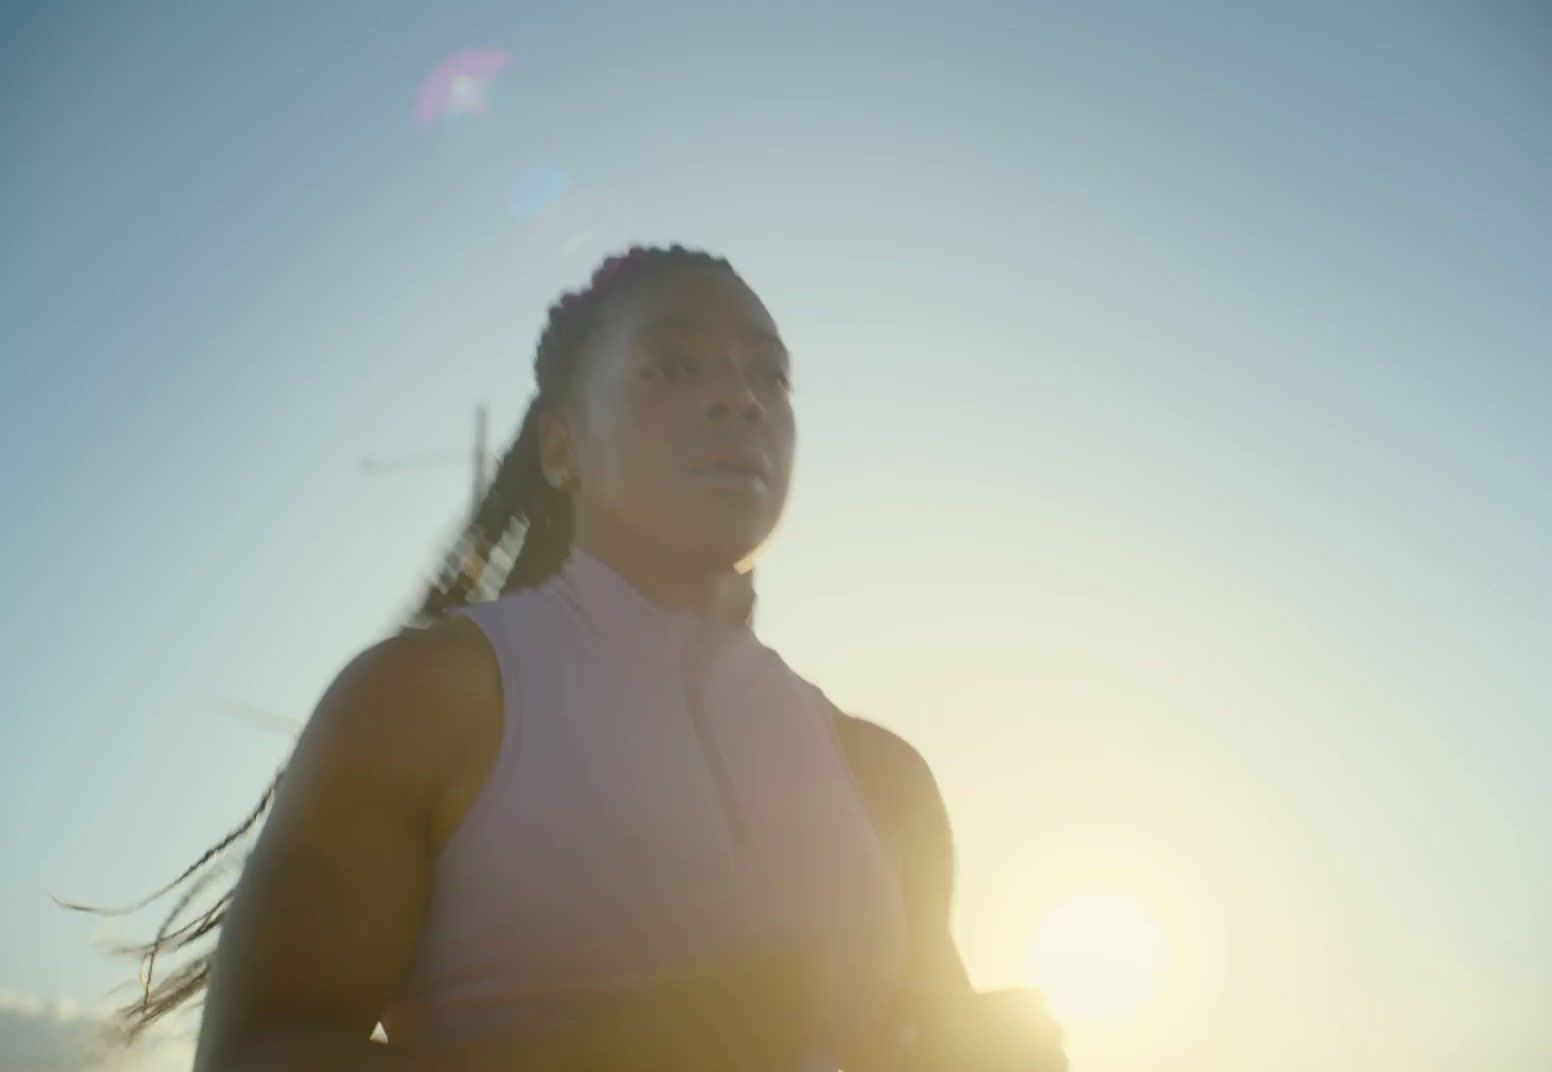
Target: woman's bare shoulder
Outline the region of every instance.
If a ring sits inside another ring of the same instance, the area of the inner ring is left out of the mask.
[[[831,708],[836,730],[854,775],[872,793],[896,808],[909,802],[920,804],[923,797],[935,797],[938,792],[936,781],[925,759],[917,748],[896,732],[878,723]]]
[[[451,616],[430,626],[405,629],[382,643],[393,648],[388,657],[399,663],[399,669],[422,697],[434,700],[445,716],[431,721],[444,723],[449,717],[473,714],[482,719],[500,705],[500,674],[495,654],[483,631],[470,618]]]
[[[452,617],[426,627],[406,628],[361,650],[335,677],[297,746],[300,754],[314,741],[346,740],[361,764],[390,766],[409,783],[417,783],[434,801],[467,764],[471,753],[479,751],[494,727],[499,732],[501,693],[495,655],[479,627],[464,617]]]

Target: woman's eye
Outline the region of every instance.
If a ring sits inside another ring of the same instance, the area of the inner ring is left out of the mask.
[[[698,370],[695,361],[687,356],[678,354],[664,356],[651,366],[650,372],[653,378],[670,381],[677,381],[693,374]]]
[[[781,366],[770,366],[762,370],[762,376],[766,382],[785,390],[790,389],[791,385],[790,377]]]
[[[700,370],[700,362],[689,354],[673,353],[658,358],[647,367],[645,374],[647,378],[660,382],[677,382],[696,376]],[[783,391],[790,390],[790,377],[782,364],[772,362],[757,366],[751,375],[762,385]]]

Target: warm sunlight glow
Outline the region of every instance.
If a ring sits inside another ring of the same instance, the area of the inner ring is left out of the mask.
[[[1143,909],[1130,898],[1108,893],[1092,892],[1074,895],[1055,906],[1037,928],[1030,951],[1031,983],[1044,991],[1054,1014],[1062,1021],[1114,1020],[1135,1013],[1148,999],[1155,988],[1160,968],[1158,931]]]

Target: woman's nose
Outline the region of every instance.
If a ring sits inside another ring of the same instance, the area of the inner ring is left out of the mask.
[[[709,383],[706,393],[706,414],[709,418],[720,419],[730,416],[756,422],[765,411],[757,392],[732,355],[725,355],[713,363],[708,378]]]

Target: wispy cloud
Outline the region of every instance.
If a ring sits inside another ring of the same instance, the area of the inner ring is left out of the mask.
[[[0,988],[0,1068],[7,1072],[187,1072],[192,1063],[193,1049],[192,1032],[174,1025],[154,1028],[131,1049],[111,1044],[107,1011],[86,1012],[76,1000],[65,996],[49,999],[13,988]]]

